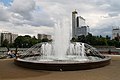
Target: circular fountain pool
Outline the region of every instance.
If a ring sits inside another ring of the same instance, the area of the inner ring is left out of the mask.
[[[30,48],[16,59],[14,60],[15,64],[20,66],[28,68],[44,70],[61,71],[79,70],[90,69],[91,69],[105,66],[109,64],[110,64],[110,60],[111,58],[107,56],[105,56],[99,53],[96,49],[89,45],[85,43],[78,42],[74,42],[72,43],[68,43],[70,44],[66,47],[65,47],[66,49],[59,47],[61,48],[56,48],[54,43],[41,43],[37,44]]]

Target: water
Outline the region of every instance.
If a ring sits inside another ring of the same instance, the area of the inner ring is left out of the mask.
[[[67,50],[69,46],[70,42],[69,43],[70,39],[70,34],[69,30],[70,26],[69,26],[67,21],[61,21],[63,22],[58,21],[56,25],[55,23],[55,32],[53,45],[54,47],[54,53],[56,58],[61,60],[64,59],[67,52]]]
[[[71,63],[76,62],[85,62],[101,60],[104,56],[99,53],[96,49],[89,45],[85,43],[79,42],[75,42],[71,43],[70,40],[70,27],[68,23],[69,23],[68,20],[61,20],[59,21],[60,20],[56,21],[55,26],[55,32],[53,42],[45,43],[39,43],[35,45],[29,49],[25,52],[22,54],[25,54],[18,59],[21,59],[26,61],[39,62],[60,62],[65,63],[69,62],[67,63],[73,62]]]

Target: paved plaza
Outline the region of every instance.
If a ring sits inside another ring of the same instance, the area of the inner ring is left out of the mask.
[[[46,71],[36,70],[28,69],[16,66],[17,65],[14,65],[13,61],[15,60],[11,59],[4,59],[6,60],[1,59],[0,62],[0,80],[120,80],[120,56],[112,56],[111,64],[107,66],[100,68],[88,70],[74,71],[62,71],[64,72],[57,71]]]

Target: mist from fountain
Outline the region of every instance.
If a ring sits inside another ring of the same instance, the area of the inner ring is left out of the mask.
[[[63,22],[58,21],[55,25],[55,32],[54,39],[53,43],[50,43],[42,44],[41,49],[42,57],[42,61],[43,59],[52,60],[50,59],[55,60],[71,60],[69,59],[76,60],[74,59],[78,60],[83,61],[81,60],[86,60],[85,57],[86,59],[85,55],[86,57],[85,52],[84,43],[70,43],[70,28],[67,21],[61,21]]]
[[[70,40],[70,27],[68,23],[70,23],[66,20],[62,20],[61,22],[59,21],[56,22],[55,27],[55,32],[53,42],[39,43],[35,45],[26,51],[22,57],[21,55],[21,58],[29,61],[35,61],[36,59],[36,62],[47,61],[45,62],[54,61],[60,61],[64,62],[66,61],[70,63],[71,62],[78,61],[83,62],[95,60],[99,60],[102,58],[100,57],[98,57],[98,53],[99,55],[100,56],[104,56],[102,55],[94,49],[94,48],[87,44],[86,43],[76,42],[71,43]],[[29,55],[31,57],[25,57]],[[87,56],[91,54],[92,56]],[[93,55],[95,57],[92,57]],[[38,55],[40,56],[35,56]],[[32,54],[32,58],[31,56]]]
[[[55,32],[53,44],[54,48],[53,50],[55,51],[53,52],[55,56],[58,60],[62,60],[65,59],[66,54],[70,43],[70,31],[69,33],[70,29],[70,28],[67,21],[63,21],[62,19],[61,23],[59,20],[55,25]]]

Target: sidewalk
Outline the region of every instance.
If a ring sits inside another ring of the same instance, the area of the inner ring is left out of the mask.
[[[120,56],[112,56],[112,60],[110,65],[100,68],[88,70],[74,71],[68,71],[62,72],[56,71],[58,72],[52,71],[46,71],[36,70],[28,69],[16,66],[15,64],[14,66],[13,59],[6,59],[2,60],[1,58],[0,63],[0,80],[120,80]]]

